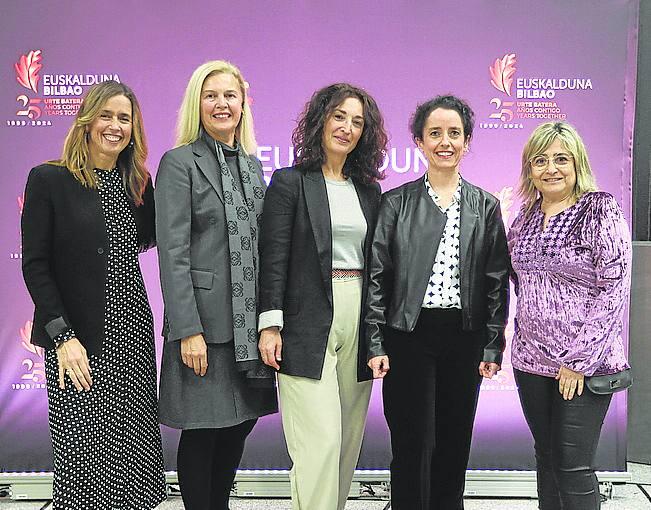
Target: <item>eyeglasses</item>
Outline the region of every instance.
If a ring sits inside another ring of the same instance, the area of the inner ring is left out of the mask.
[[[563,169],[569,165],[573,158],[572,156],[565,154],[558,154],[551,159],[554,165],[558,170]],[[544,155],[540,155],[531,159],[530,162],[531,166],[535,169],[540,170],[548,168],[550,158]]]

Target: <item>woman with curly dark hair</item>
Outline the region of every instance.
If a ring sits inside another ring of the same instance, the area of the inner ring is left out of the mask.
[[[363,90],[341,82],[316,91],[305,107],[293,135],[296,165],[274,172],[265,200],[261,230],[259,346],[263,362],[277,370],[284,432],[293,465],[291,475],[293,510],[343,510],[361,446],[370,395],[372,374],[366,364],[363,324],[361,320],[367,286],[366,270],[381,192],[377,180],[383,177],[381,168],[387,142],[382,116],[375,101]]]

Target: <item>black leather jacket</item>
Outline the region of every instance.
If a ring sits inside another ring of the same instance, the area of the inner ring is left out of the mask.
[[[367,359],[386,354],[383,344],[383,328],[387,326],[402,331],[413,331],[419,315],[439,243],[445,227],[446,217],[434,203],[424,187],[423,177],[388,192],[383,195],[372,247],[366,318]],[[467,331],[485,330],[486,336],[483,361],[501,363],[505,342],[504,331],[508,314],[508,294],[509,290],[508,251],[499,202],[493,195],[463,180],[461,192],[460,244],[460,274],[463,329]]]

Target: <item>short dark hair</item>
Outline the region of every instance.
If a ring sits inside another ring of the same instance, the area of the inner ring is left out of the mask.
[[[464,141],[467,142],[471,139],[474,126],[474,113],[468,103],[458,97],[451,95],[439,95],[432,99],[418,105],[411,118],[409,127],[414,142],[423,138],[423,132],[427,118],[435,109],[440,108],[456,111],[461,118],[464,132]]]
[[[292,136],[296,165],[322,165],[326,158],[323,146],[323,129],[328,118],[340,104],[349,98],[356,98],[362,103],[363,109],[364,125],[360,139],[354,149],[348,156],[343,170],[346,177],[351,177],[365,183],[370,183],[384,178],[384,174],[380,169],[384,161],[388,140],[382,115],[374,99],[364,90],[346,83],[336,83],[323,88],[315,92],[304,107]]]

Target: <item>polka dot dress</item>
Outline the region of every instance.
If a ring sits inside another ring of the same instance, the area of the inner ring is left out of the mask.
[[[107,259],[105,334],[101,355],[89,357],[93,382],[90,391],[77,392],[67,375],[65,391],[58,388],[58,368],[55,350],[47,350],[46,369],[49,404],[49,418],[54,454],[53,509],[80,510],[153,509],[166,497],[160,430],[157,419],[156,375],[152,317],[139,267],[136,226],[118,171],[96,171],[101,183],[99,193],[106,224],[109,249]]]

